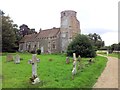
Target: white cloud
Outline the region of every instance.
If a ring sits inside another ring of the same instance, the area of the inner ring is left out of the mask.
[[[64,10],[72,10],[70,9],[77,11],[77,17],[80,22],[80,26],[83,33],[90,33],[94,31],[94,32],[98,32],[98,34],[101,33],[99,34],[109,33],[112,31],[117,31],[118,25],[118,1],[120,0],[1,0],[0,3],[1,3],[0,8],[1,9],[13,19],[14,23],[15,23],[19,25],[23,24],[27,24],[30,28],[35,28],[38,32],[40,28],[45,29],[55,27],[60,27],[60,12]],[[106,45],[109,44],[109,40],[108,38],[108,42],[106,38]],[[106,30],[108,31],[103,31]],[[109,34],[105,34],[107,35]],[[98,31],[95,31],[96,30]],[[114,41],[113,42],[114,44]]]
[[[105,40],[105,45],[108,46],[113,44],[113,42],[116,43],[118,43],[118,32],[109,32],[102,34],[101,37],[104,42]]]

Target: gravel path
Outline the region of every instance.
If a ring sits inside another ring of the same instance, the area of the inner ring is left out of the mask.
[[[94,88],[118,88],[118,59],[113,57],[107,57],[108,59],[107,65],[106,66],[100,77],[99,77],[97,81],[93,87]],[[106,57],[105,55],[104,57]]]

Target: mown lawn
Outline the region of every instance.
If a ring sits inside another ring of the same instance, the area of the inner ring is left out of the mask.
[[[120,59],[120,53],[109,53],[108,56],[115,57],[119,59]],[[106,56],[108,55],[104,52],[98,52],[98,54],[101,54]]]
[[[92,87],[95,83],[98,78],[106,65],[107,59],[108,58],[98,56],[94,58],[94,63],[90,64],[88,64],[88,58],[82,58],[82,63],[83,68],[79,70],[78,70],[77,74],[74,79],[73,81],[71,77],[72,65],[72,58],[70,58],[71,62],[70,64],[66,64],[65,59],[66,61],[66,56],[64,55],[37,55],[37,57],[41,60],[39,64],[38,62],[38,69],[37,67],[38,73],[38,75],[41,81],[39,84],[33,85],[30,83],[29,82],[29,77],[31,77],[32,70],[31,72],[32,67],[31,64],[28,64],[28,60],[32,58],[32,54],[23,53],[25,54],[19,53],[20,57],[23,58],[23,59],[20,64],[14,64],[14,62],[6,62],[6,54],[3,54],[2,59],[2,88],[92,88]],[[49,59],[52,59],[52,61],[49,61]],[[16,54],[15,52],[14,55]]]
[[[109,56],[115,57],[120,59],[120,54],[112,53],[113,54],[109,54]]]

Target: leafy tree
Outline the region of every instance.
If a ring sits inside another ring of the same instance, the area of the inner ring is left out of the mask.
[[[18,28],[20,28],[19,31],[21,37],[25,37],[23,36],[34,33],[38,33],[34,30],[36,29],[30,29],[27,25],[23,24]]]
[[[108,49],[109,53],[112,53],[114,51],[120,51],[120,42],[117,44],[115,43],[109,46],[108,45]]]
[[[80,34],[76,36],[74,40],[73,38],[73,40],[69,45],[67,50],[67,54],[68,56],[72,56],[73,53],[76,53],[76,56],[80,55],[82,57],[95,57],[96,55],[95,50],[94,50],[92,45],[90,41],[87,36],[83,35],[80,35]]]
[[[11,20],[9,16],[4,16],[6,15],[2,14],[2,51],[9,51],[7,52],[12,51],[14,51],[14,48],[17,46],[15,45],[16,39],[15,32],[16,28],[14,23],[13,25],[13,20]]]
[[[118,51],[120,51],[120,41],[118,44]]]
[[[118,44],[113,44],[112,43],[111,48],[113,52],[114,50],[117,51],[118,49]]]
[[[101,35],[95,34],[97,33],[91,34],[92,33],[88,34],[88,37],[92,43],[92,46],[93,44],[94,48],[99,49],[104,46],[104,40],[103,42],[100,36]]]

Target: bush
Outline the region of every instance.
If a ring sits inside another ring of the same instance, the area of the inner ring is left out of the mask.
[[[30,52],[33,54],[37,53],[33,50],[33,51]]]
[[[95,57],[96,55],[96,54],[95,50],[94,50],[92,45],[90,41],[87,36],[83,35],[77,35],[69,45],[67,50],[67,54],[68,56],[72,56],[74,52],[75,54],[76,52],[76,56],[80,55],[82,57]]]
[[[39,55],[41,54],[41,50],[39,48],[37,51],[38,56]]]

